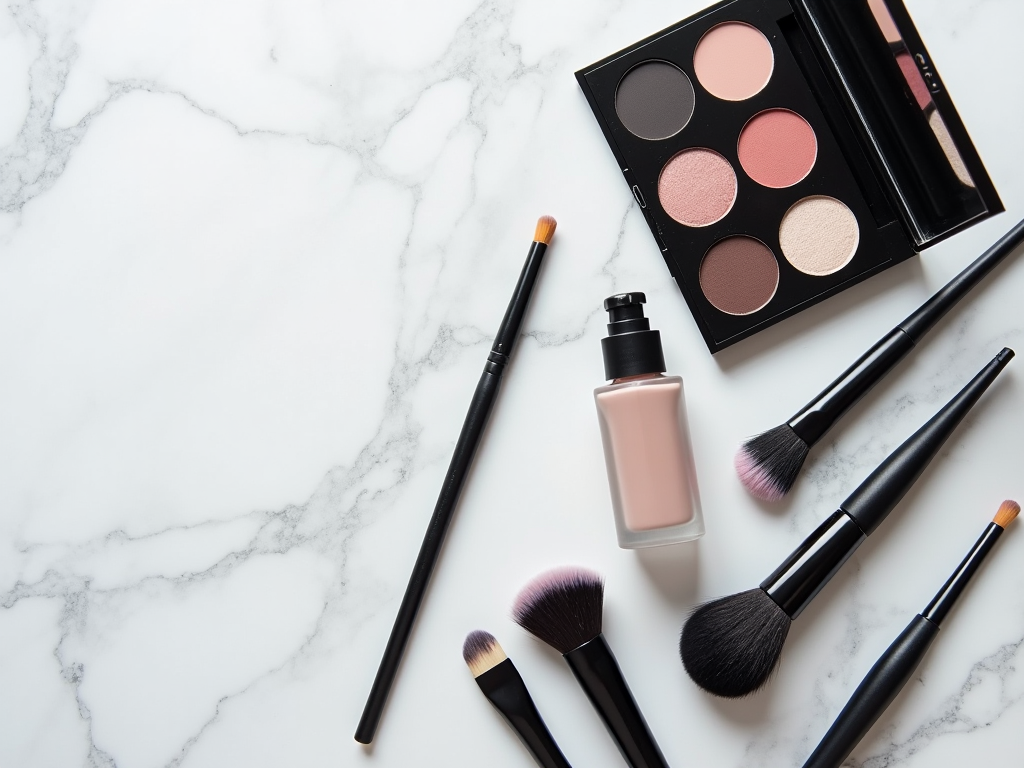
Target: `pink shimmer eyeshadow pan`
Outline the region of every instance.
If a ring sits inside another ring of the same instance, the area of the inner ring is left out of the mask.
[[[659,200],[666,213],[677,222],[692,227],[702,227],[710,225],[724,218],[732,208],[737,194],[736,174],[728,160],[718,153],[704,148],[690,148],[675,154],[662,169],[658,184]]]

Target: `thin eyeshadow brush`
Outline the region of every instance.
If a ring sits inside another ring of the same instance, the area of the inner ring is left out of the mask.
[[[627,764],[633,768],[669,768],[636,703],[602,632],[604,586],[600,575],[583,568],[563,567],[541,574],[520,591],[513,608],[513,619],[526,630],[561,653],[616,743]]]
[[[917,615],[872,667],[825,736],[805,763],[803,768],[839,768],[867,732],[896,697],[914,672],[938,633],[943,620],[1007,526],[1018,516],[1020,505],[1007,499],[1000,507],[995,517],[953,574],[921,614]]]
[[[870,349],[812,401],[785,423],[749,439],[739,449],[735,458],[735,467],[741,481],[754,496],[766,501],[778,501],[790,492],[810,450],[844,414],[905,357],[938,321],[997,265],[1024,243],[1024,221],[1023,220]]]
[[[916,482],[938,451],[1015,354],[1006,347],[920,429],[891,454],[869,476],[758,588],[705,603],[694,610],[682,628],[679,654],[691,679],[711,694],[729,698],[748,695],[766,685],[777,665],[791,624],[863,542],[877,528]]]
[[[463,649],[463,656],[480,689],[515,732],[542,768],[571,768],[543,721],[523,680],[517,669],[493,636],[486,632],[477,630],[467,636]]]
[[[459,496],[498,393],[499,386],[521,328],[526,309],[538,276],[542,260],[556,228],[555,218],[544,216],[538,220],[535,236],[519,279],[496,336],[473,397],[399,610],[354,737],[357,742],[368,744],[372,741],[445,537],[453,516]]]

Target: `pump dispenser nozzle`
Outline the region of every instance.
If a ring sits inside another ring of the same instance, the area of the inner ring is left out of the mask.
[[[606,380],[614,380],[637,375],[666,372],[666,367],[659,330],[651,330],[649,320],[644,316],[643,305],[646,301],[645,293],[633,292],[614,295],[604,300],[604,307],[609,313],[608,336],[601,341],[606,375]]]

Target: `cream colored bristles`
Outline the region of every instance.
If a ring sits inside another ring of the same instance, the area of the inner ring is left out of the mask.
[[[994,523],[1004,529],[1016,518],[1020,511],[1020,506],[1017,502],[1010,500],[1006,500],[1001,504],[999,509],[993,520]]]
[[[477,630],[471,633],[466,639],[463,650],[463,657],[475,679],[507,659],[506,655],[498,642],[493,636],[486,632]]]

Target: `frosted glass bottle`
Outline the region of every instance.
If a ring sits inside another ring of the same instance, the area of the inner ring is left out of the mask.
[[[647,300],[642,292],[612,296],[604,302],[610,315],[609,336],[603,340],[606,376],[613,383],[595,389],[595,394],[619,545],[624,548],[636,548],[688,541],[702,536],[705,530],[686,415],[682,378],[663,375],[665,367],[659,331],[651,330],[641,305]]]

